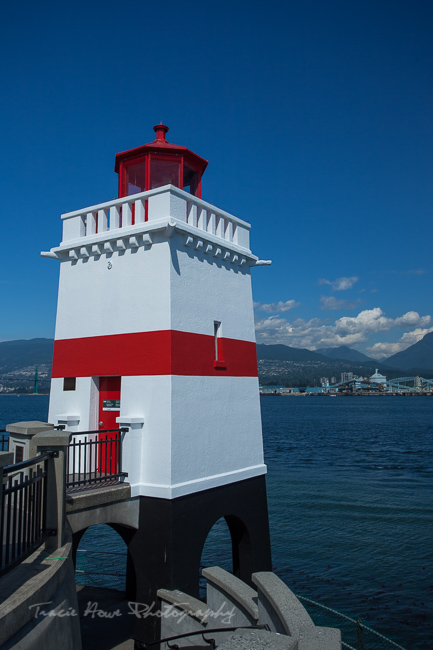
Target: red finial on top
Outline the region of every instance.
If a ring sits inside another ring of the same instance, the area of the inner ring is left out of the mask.
[[[153,129],[156,133],[157,137],[156,138],[156,142],[166,142],[166,140],[165,136],[169,129],[170,128],[162,124],[162,120],[159,125],[154,126]]]

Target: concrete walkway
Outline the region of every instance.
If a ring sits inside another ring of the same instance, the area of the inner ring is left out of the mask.
[[[135,644],[131,638],[134,633],[134,624],[135,618],[129,612],[128,605],[122,592],[113,590],[77,585],[77,591],[80,619],[83,650],[133,650]]]

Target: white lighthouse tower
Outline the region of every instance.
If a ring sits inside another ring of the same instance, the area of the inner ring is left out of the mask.
[[[225,516],[232,535],[235,573],[248,581],[252,571],[271,569],[258,382],[250,270],[259,263],[249,248],[249,224],[201,199],[201,179],[208,162],[186,148],[166,142],[167,126],[155,126],[156,138],[152,143],[116,155],[116,171],[119,175],[119,198],[62,215],[64,236],[60,245],[44,255],[61,260],[49,418],[50,422],[76,432],[120,427],[127,428],[122,444],[122,464],[131,485],[131,495],[141,500],[140,528],[132,545],[137,579],[146,584],[146,598],[155,586],[176,587],[194,593],[202,548],[209,529],[220,516]]]

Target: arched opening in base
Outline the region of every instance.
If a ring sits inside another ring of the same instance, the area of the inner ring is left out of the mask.
[[[76,584],[115,590],[125,592],[126,586],[127,546],[121,536],[110,526],[105,523],[88,527],[80,539],[76,553]]]

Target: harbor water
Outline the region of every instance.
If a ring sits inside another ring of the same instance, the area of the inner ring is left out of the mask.
[[[401,640],[413,650],[433,649],[433,397],[343,397],[335,398],[306,396],[302,397],[261,397],[265,457],[268,467],[268,494],[274,569],[295,593],[311,598],[363,621],[385,634]],[[48,396],[0,396],[0,430],[8,423],[23,420],[47,420]],[[203,557],[203,563],[218,563],[229,569],[230,546],[225,524],[221,522],[211,531]],[[113,550],[113,530],[100,526],[88,531],[81,542],[80,549],[95,550]],[[124,543],[118,538],[118,551]]]

